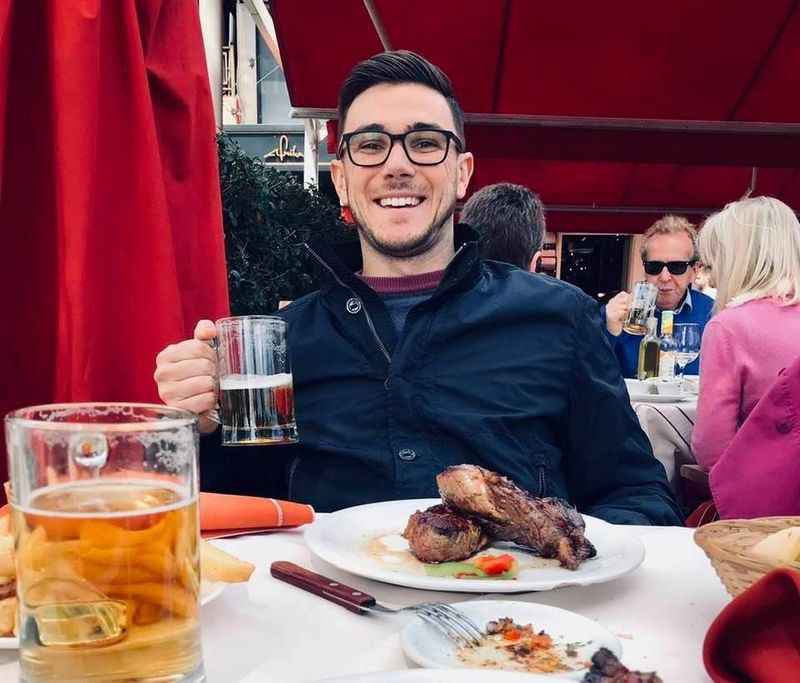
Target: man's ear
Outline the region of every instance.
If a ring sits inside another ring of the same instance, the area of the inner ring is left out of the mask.
[[[343,161],[336,159],[330,161],[330,168],[331,178],[338,197],[339,198],[340,206],[345,207],[349,205],[348,199],[347,186]]]
[[[459,155],[457,163],[457,188],[456,195],[458,199],[463,199],[466,194],[468,186],[474,170],[474,158],[471,153],[466,152]]]
[[[542,254],[541,250],[536,252],[535,252],[530,262],[529,269],[530,272],[535,272],[538,264],[541,258]]]

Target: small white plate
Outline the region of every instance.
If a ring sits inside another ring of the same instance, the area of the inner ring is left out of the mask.
[[[629,394],[631,402],[648,403],[673,403],[689,401],[697,398],[693,395],[688,394],[674,395],[667,395],[645,394],[631,393]]]
[[[317,683],[521,683],[542,680],[537,676],[498,671],[457,669],[447,670],[414,669],[410,670],[387,672],[379,672],[324,679]],[[572,683],[572,679],[552,675],[545,677],[548,683]]]
[[[316,556],[338,568],[356,575],[396,585],[429,590],[480,593],[508,593],[547,590],[566,586],[595,584],[611,580],[632,572],[642,563],[645,553],[644,546],[636,532],[625,526],[614,525],[590,516],[582,515],[586,525],[585,536],[595,545],[597,556],[585,561],[574,571],[560,567],[556,561],[538,559],[529,551],[507,544],[501,544],[494,550],[514,555],[521,564],[517,578],[512,580],[490,579],[477,580],[430,576],[426,574],[424,565],[411,555],[406,541],[400,536],[411,514],[440,503],[440,499],[418,499],[375,503],[343,509],[319,518],[305,530],[305,540],[308,547]]]
[[[519,625],[531,624],[536,632],[543,630],[552,638],[555,646],[564,646],[568,643],[573,643],[578,655],[574,658],[565,657],[565,661],[573,663],[575,670],[553,673],[527,673],[528,680],[581,680],[588,669],[581,664],[588,661],[601,646],[610,649],[617,657],[621,657],[622,649],[620,642],[614,635],[594,621],[575,613],[559,608],[541,604],[515,601],[476,600],[468,602],[454,603],[454,607],[468,616],[484,630],[487,622],[509,616]],[[462,662],[457,655],[457,647],[433,627],[420,620],[413,620],[401,631],[401,644],[407,657],[422,667],[450,669],[471,668],[486,672],[503,667],[482,668]]]
[[[201,581],[201,586],[200,599],[201,605],[205,605],[218,597],[223,592],[227,585],[226,583],[220,582]],[[17,637],[0,637],[0,650],[19,649],[19,641]]]

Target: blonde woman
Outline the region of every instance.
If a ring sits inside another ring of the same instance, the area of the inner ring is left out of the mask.
[[[779,200],[768,197],[755,197],[732,203],[706,221],[699,235],[700,260],[709,268],[713,284],[717,290],[713,317],[706,326],[702,340],[700,386],[697,419],[692,438],[692,448],[698,463],[711,470],[744,421],[781,371],[800,356],[800,224],[792,209]]]

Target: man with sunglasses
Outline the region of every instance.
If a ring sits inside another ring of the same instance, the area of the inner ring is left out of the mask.
[[[584,512],[618,523],[680,524],[680,512],[628,401],[615,357],[604,339],[596,304],[576,288],[551,278],[535,277],[511,265],[480,260],[475,232],[454,224],[455,203],[465,195],[475,162],[466,148],[463,115],[445,74],[418,55],[401,51],[380,54],[355,66],[340,91],[338,155],[330,167],[340,202],[352,215],[361,248],[355,253],[336,251],[323,242],[308,245],[326,277],[321,289],[283,308],[292,360],[299,443],[278,448],[219,448],[217,436],[204,437],[201,450],[203,489],[278,496],[309,503],[322,512],[381,500],[438,497],[435,477],[450,464],[473,463],[504,474],[535,496],[563,496]],[[157,359],[156,377],[163,400],[200,413],[215,407],[213,355],[206,341],[215,335],[210,321],[199,322],[194,339],[166,349]],[[210,432],[214,425],[203,419],[200,429]]]
[[[657,287],[656,316],[660,333],[661,312],[665,310],[674,311],[674,323],[698,323],[701,335],[713,307],[714,300],[693,287],[698,259],[695,228],[685,218],[668,215],[657,221],[645,232],[641,249],[641,256],[646,280]],[[610,341],[618,358],[624,377],[635,377],[637,372],[639,344],[642,338],[623,331],[623,324],[629,311],[632,296],[627,292],[621,292],[609,301],[605,309],[605,319]],[[685,368],[685,374],[699,374],[699,357]]]

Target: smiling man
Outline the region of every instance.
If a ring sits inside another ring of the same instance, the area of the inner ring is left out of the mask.
[[[411,52],[388,52],[357,64],[340,89],[338,158],[330,164],[340,203],[353,214],[361,249],[355,260],[323,243],[307,245],[328,276],[320,291],[301,298],[279,312],[288,323],[300,444],[275,448],[222,449],[216,436],[205,437],[201,448],[203,489],[279,496],[312,504],[321,512],[381,500],[438,497],[435,476],[452,464],[473,463],[506,475],[533,495],[565,497],[582,511],[617,523],[680,524],[680,513],[668,488],[663,467],[657,462],[630,406],[617,363],[603,335],[595,302],[570,285],[504,264],[480,260],[474,232],[453,222],[456,201],[464,197],[474,166],[464,133],[463,115],[446,76],[432,64]],[[202,413],[215,407],[214,355],[206,342],[215,335],[211,321],[199,322],[193,339],[168,347],[158,356],[155,376],[161,397],[168,403]],[[211,433],[216,425],[203,419],[200,428]]]
[[[672,215],[667,215],[654,223],[644,234],[640,253],[645,274],[645,280],[659,288],[656,303],[656,317],[660,334],[661,313],[665,310],[674,311],[674,323],[697,323],[701,334],[710,317],[714,302],[712,298],[691,287],[695,279],[698,256],[696,244],[697,234],[691,223],[684,218]],[[630,334],[622,329],[630,307],[631,295],[627,292],[620,292],[605,306],[605,319],[610,341],[618,358],[624,377],[634,378],[637,372],[639,347],[642,337]],[[685,374],[699,374],[699,357],[684,369]]]

